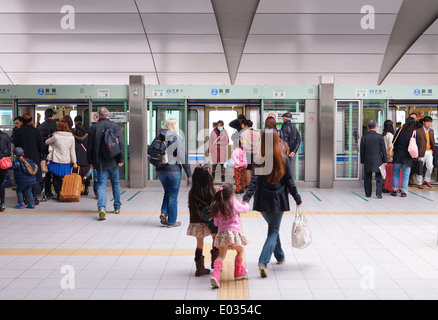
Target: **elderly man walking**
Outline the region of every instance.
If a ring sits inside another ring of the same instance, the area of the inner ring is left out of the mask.
[[[378,126],[376,120],[370,120],[368,123],[368,133],[364,134],[361,140],[360,149],[360,155],[361,163],[364,164],[364,188],[366,197],[371,197],[372,189],[372,173],[375,172],[376,186],[376,194],[378,199],[382,198],[383,182],[379,167],[384,163],[387,163],[387,154],[383,137],[377,131]]]
[[[106,205],[107,201],[106,190],[106,186],[108,175],[111,182],[114,201],[114,213],[119,215],[121,206],[120,194],[119,167],[123,166],[125,157],[124,150],[124,144],[119,125],[109,120],[109,112],[107,108],[102,107],[98,109],[98,122],[91,126],[89,130],[88,146],[87,155],[90,166],[95,168],[97,173],[97,195],[98,199],[97,203],[99,215],[99,220],[106,220]]]

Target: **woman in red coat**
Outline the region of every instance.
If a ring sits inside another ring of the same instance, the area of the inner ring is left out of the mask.
[[[212,172],[213,180],[215,177],[215,172],[218,162],[221,167],[221,181],[224,182],[225,180],[225,169],[223,164],[228,161],[227,147],[229,143],[229,139],[227,131],[224,128],[224,122],[221,120],[219,120],[215,129],[213,129],[210,135],[209,140],[209,148],[210,156],[212,163]]]

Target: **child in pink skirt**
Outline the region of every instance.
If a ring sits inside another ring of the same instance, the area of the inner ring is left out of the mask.
[[[233,249],[237,251],[235,262],[234,278],[237,280],[246,278],[247,274],[247,270],[243,266],[243,259],[244,247],[248,242],[247,238],[240,233],[241,222],[240,213],[246,213],[249,209],[249,204],[247,203],[244,205],[234,198],[234,189],[231,184],[225,183],[215,194],[211,207],[211,215],[214,219],[214,223],[218,228],[218,233],[214,241],[214,245],[219,248],[219,256],[214,263],[214,270],[212,274],[211,281],[212,286],[216,288],[220,288],[220,274],[224,260],[229,249]]]

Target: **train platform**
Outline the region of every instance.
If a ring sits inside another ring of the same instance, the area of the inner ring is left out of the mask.
[[[107,213],[106,221],[98,221],[96,201],[92,192],[77,203],[63,203],[52,200],[40,203],[35,209],[15,209],[16,195],[9,187],[6,191],[6,211],[0,213],[0,299],[77,300],[123,300],[127,299],[162,300],[294,300],[298,299],[315,300],[438,299],[438,252],[437,237],[438,215],[438,187],[431,189],[409,188],[408,196],[404,198],[384,194],[382,200],[374,196],[366,198],[362,189],[333,189],[299,188],[313,239],[312,244],[304,249],[294,249],[291,245],[291,229],[295,212],[286,212],[283,218],[280,235],[287,262],[277,265],[274,256],[268,266],[269,276],[261,279],[256,264],[267,234],[267,225],[259,212],[251,211],[242,216],[242,230],[250,242],[245,248],[245,265],[248,270],[248,279],[237,281],[233,280],[234,250],[228,254],[221,276],[221,288],[212,290],[209,276],[195,277],[194,253],[196,244],[195,238],[186,235],[189,218],[187,204],[188,187],[180,189],[178,220],[182,223],[181,227],[167,228],[160,224],[159,215],[163,192],[161,188],[130,189],[122,188],[122,212],[118,215]],[[204,252],[207,267],[210,263],[211,238],[207,238]],[[111,205],[112,195],[108,187],[108,212],[112,209]]]

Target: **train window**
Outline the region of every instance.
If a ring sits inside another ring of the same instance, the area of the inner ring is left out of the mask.
[[[13,124],[13,110],[1,110],[0,108],[0,127],[3,128],[12,128]]]
[[[406,110],[397,110],[396,113],[396,127],[398,128],[402,126],[405,122],[407,115]]]
[[[74,120],[77,115],[78,114],[77,109],[74,109],[70,110],[69,114],[72,119]],[[73,122],[73,124],[73,129],[75,126]]]

